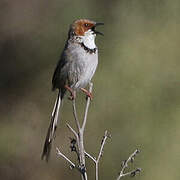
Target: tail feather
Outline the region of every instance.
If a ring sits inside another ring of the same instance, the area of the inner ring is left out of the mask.
[[[58,118],[59,112],[60,107],[62,99],[61,92],[59,91],[54,107],[52,114],[50,123],[46,137],[44,145],[43,152],[41,158],[42,159],[44,159],[45,156],[46,161],[48,161],[50,154],[52,143],[52,142],[55,137],[55,133],[57,125]]]

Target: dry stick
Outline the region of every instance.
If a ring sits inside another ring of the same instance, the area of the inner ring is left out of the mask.
[[[74,129],[67,123],[66,124],[70,131],[72,131],[72,132],[74,135],[77,141],[78,138],[78,135]],[[85,155],[89,158],[94,161],[95,164],[96,162],[96,158],[91,155],[85,151],[84,150]]]
[[[87,99],[86,107],[85,110],[83,123],[82,128],[81,128],[84,133],[85,126],[87,121],[87,116],[90,103],[90,99],[91,100],[89,96]],[[92,93],[93,84],[91,83],[89,83],[89,92]]]
[[[102,158],[104,146],[106,142],[107,138],[110,138],[110,134],[109,136],[107,131],[108,130],[106,130],[102,140],[100,149],[97,159],[85,151],[85,155],[92,160],[95,164],[95,170],[96,180],[98,180],[99,176],[99,163],[101,156]]]
[[[62,157],[67,161],[69,162],[72,168],[75,168],[76,167],[74,163],[65,156],[59,149],[60,148],[56,148],[57,152],[57,156],[58,155]]]
[[[129,156],[129,158],[123,162],[121,172],[120,172],[118,177],[117,180],[120,180],[122,177],[130,175],[133,176],[137,175],[135,174],[141,171],[141,169],[139,168],[136,169],[127,173],[124,173],[125,169],[128,167],[128,163],[131,162],[133,162],[135,157],[140,151],[137,149]]]
[[[85,155],[89,158],[95,163],[96,163],[96,158],[95,158],[85,151]]]
[[[72,131],[72,132],[76,138],[77,141],[78,139],[78,135],[74,129],[67,123],[66,124],[70,131]]]
[[[102,141],[100,149],[99,154],[95,163],[96,167],[96,180],[98,180],[99,174],[99,163],[101,156],[102,158],[103,150],[104,146],[108,137],[108,134],[107,130],[106,130],[104,135]]]
[[[78,141],[78,135],[74,129],[67,123],[66,124],[69,129],[74,135],[77,141]],[[96,162],[96,158],[92,156],[88,153],[85,151],[84,150],[85,155],[89,158],[94,161],[95,164]]]
[[[87,173],[85,171],[85,158],[84,151],[83,136],[83,131],[81,131],[81,129],[79,121],[77,117],[76,107],[75,102],[75,98],[72,103],[73,105],[73,113],[77,129],[78,132],[77,145],[78,143],[79,153],[80,166],[81,178],[83,180],[87,180]]]
[[[90,103],[90,97],[87,97],[87,101],[85,110],[83,122],[82,127],[80,127],[80,124],[77,115],[75,100],[72,101],[73,107],[73,113],[78,133],[68,124],[67,125],[67,126],[72,133],[73,133],[76,138],[78,147],[79,148],[79,152],[80,166],[78,167],[71,161],[62,153],[60,151],[58,148],[56,148],[57,152],[58,155],[62,157],[67,161],[70,163],[72,168],[76,168],[81,172],[81,176],[82,180],[87,180],[87,176],[85,164],[85,155],[91,159],[95,164],[96,168],[96,180],[98,180],[98,173],[99,175],[98,167],[100,159],[101,158],[103,153],[103,149],[107,139],[109,136],[107,131],[106,129],[105,134],[103,137],[99,153],[97,159],[92,156],[85,151],[84,148],[84,142],[83,140],[85,127],[87,120],[87,116]],[[128,160],[124,161],[121,172],[120,172],[118,177],[117,180],[119,180],[123,177],[128,175],[135,176],[136,174],[142,170],[139,168],[127,173],[124,173],[125,169],[128,167],[128,163],[131,161],[132,163],[135,157],[140,151],[138,150],[137,149],[134,153],[129,156]],[[92,91],[93,85],[91,82],[89,85],[89,90],[90,94]]]
[[[79,137],[76,131],[67,123],[66,124],[70,131],[72,131],[72,132],[74,135],[76,139],[77,145],[79,148]],[[78,155],[77,153],[78,157],[80,156]]]
[[[68,127],[74,134],[76,137],[78,145],[79,151],[80,167],[82,175],[81,176],[82,180],[87,180],[87,176],[85,164],[85,158],[84,141],[84,133],[85,127],[87,120],[87,115],[89,107],[90,101],[90,97],[87,97],[86,107],[85,110],[83,122],[82,127],[80,127],[80,125],[77,115],[75,100],[75,98],[72,102],[73,108],[73,113],[76,125],[78,132],[79,133],[75,133],[75,131],[73,131],[73,130],[69,125]],[[89,90],[90,94],[92,92],[93,84],[91,83],[89,83]],[[77,136],[78,134],[78,138]]]
[[[95,172],[96,176],[96,180],[98,180],[99,176],[99,163],[101,156],[102,158],[104,146],[108,137],[110,137],[108,134],[107,130],[106,130],[102,140],[100,149],[97,159],[95,158],[85,151],[85,155],[89,158],[95,163],[95,169],[96,167],[95,171],[96,170]]]
[[[79,132],[81,128],[80,125],[77,115],[76,107],[75,100],[75,99],[72,100],[73,108],[73,113],[75,120],[76,125],[78,132]]]

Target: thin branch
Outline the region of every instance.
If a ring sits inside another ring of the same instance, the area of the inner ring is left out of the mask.
[[[72,100],[73,109],[73,113],[75,120],[76,125],[78,132],[79,132],[81,128],[80,129],[80,124],[78,119],[77,114],[76,108],[75,99]]]
[[[96,159],[97,158],[95,158],[85,151],[85,155],[89,158],[95,163],[97,162]]]
[[[57,155],[62,157],[67,161],[69,162],[72,168],[75,168],[76,166],[73,162],[66,157],[59,149],[59,148],[56,147],[57,153]]]
[[[103,150],[104,146],[108,137],[108,133],[107,130],[106,130],[101,143],[101,146],[97,160],[97,164],[102,156],[103,152]]]
[[[84,118],[81,130],[84,132],[85,127],[87,120],[87,116],[90,103],[91,100],[90,97],[87,97],[86,110],[85,108]],[[93,83],[90,82],[89,85],[89,93],[92,93]]]
[[[78,135],[76,131],[67,123],[66,124],[69,129],[74,135],[76,138],[77,141],[78,139]]]
[[[102,140],[100,148],[97,159],[85,151],[84,146],[84,132],[87,120],[87,116],[89,108],[90,102],[90,97],[87,97],[86,101],[86,105],[85,109],[84,116],[82,124],[82,128],[78,119],[76,108],[76,104],[75,99],[72,100],[73,112],[74,117],[76,126],[77,127],[77,131],[74,130],[68,123],[66,124],[70,131],[74,134],[75,138],[70,138],[71,140],[71,147],[70,145],[71,151],[76,151],[79,162],[79,163],[80,164],[76,165],[68,158],[57,148],[56,147],[57,153],[57,155],[62,157],[63,158],[69,163],[71,168],[76,168],[81,174],[81,179],[84,180],[88,180],[87,175],[85,161],[85,157],[87,157],[91,159],[95,164],[95,170],[96,180],[100,179],[99,178],[99,164],[101,157],[102,157],[104,148],[107,138],[111,137],[109,136],[107,130],[106,130]],[[121,178],[125,176],[129,176],[133,177],[134,176],[142,170],[139,168],[132,170],[134,171],[125,172],[126,168],[128,167],[128,163],[134,161],[135,157],[140,151],[138,149],[131,154],[127,160],[123,161],[122,166],[121,172],[119,174],[116,180],[120,180]],[[89,83],[89,90],[90,94],[92,92],[93,84],[91,83]]]
[[[128,176],[134,177],[136,174],[141,172],[141,168],[137,168],[137,169],[131,171],[123,174],[122,175],[121,177]]]
[[[134,176],[142,170],[139,168],[136,169],[130,172],[126,173],[124,173],[125,169],[128,167],[128,163],[131,162],[133,162],[135,158],[135,156],[139,153],[141,152],[137,149],[129,156],[129,158],[128,159],[122,162],[122,167],[121,172],[120,172],[118,177],[117,180],[120,180],[122,177],[130,175],[130,176]]]
[[[106,130],[102,140],[100,149],[98,157],[95,164],[96,164],[96,180],[98,180],[99,176],[99,163],[101,156],[102,158],[104,146],[108,137],[109,137],[108,134],[107,130]]]
[[[73,113],[76,125],[78,132],[77,134],[76,131],[74,131],[69,125],[68,127],[73,133],[76,136],[78,148],[79,149],[78,153],[79,157],[78,159],[79,159],[81,175],[82,180],[87,180],[87,176],[85,162],[85,158],[84,141],[84,131],[87,120],[87,116],[90,103],[90,99],[91,98],[87,97],[86,105],[83,121],[82,126],[81,128],[80,123],[78,119],[77,114],[75,102],[75,98],[72,102],[73,106]],[[93,85],[92,83],[89,83],[89,91],[91,94]]]
[[[72,132],[74,135],[76,139],[77,145],[78,148],[79,146],[79,137],[76,131],[67,123],[66,124],[70,131],[72,131]],[[71,146],[69,147],[74,148],[76,149],[74,149],[77,155],[79,161],[79,152],[77,150],[75,146]],[[72,149],[71,150],[72,152]]]
[[[123,174],[125,169],[128,167],[128,163],[131,161],[134,161],[134,158],[140,151],[136,149],[129,157],[124,163],[123,161],[122,167],[121,174]]]

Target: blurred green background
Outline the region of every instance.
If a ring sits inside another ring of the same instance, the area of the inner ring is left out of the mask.
[[[45,136],[49,124],[50,116],[57,92],[51,92],[51,79],[55,67],[66,40],[70,22],[80,18],[88,18],[98,22],[104,22],[105,26],[98,29],[106,35],[102,37],[97,37],[97,44],[99,48],[99,66],[93,79],[94,85],[93,93],[95,98],[91,103],[85,135],[85,142],[86,150],[93,155],[97,155],[102,137],[106,128],[112,133],[112,139],[106,144],[103,157],[100,166],[100,179],[108,180],[116,178],[120,168],[121,161],[125,159],[137,148],[141,149],[141,153],[136,159],[134,167],[142,167],[143,172],[133,179],[144,180],[170,180],[178,180],[180,176],[180,98],[179,94],[180,90],[180,40],[179,36],[180,28],[180,0],[118,0],[110,1],[106,0],[90,1],[78,0],[74,1],[66,0],[30,0],[19,0],[15,1],[1,0],[0,5],[0,124],[0,180],[28,180],[41,179],[45,180],[66,179],[79,179],[79,173],[75,170],[70,170],[67,162],[55,156],[55,147],[57,146],[71,159],[75,162],[76,158],[70,151],[68,138],[72,136],[64,124],[68,122],[73,125],[72,107],[71,102],[66,99],[62,110],[62,120],[57,130],[57,135],[50,160],[48,164],[40,159]],[[78,111],[81,118],[83,110],[84,95],[78,95]],[[87,160],[89,179],[94,179],[94,167],[91,161]]]

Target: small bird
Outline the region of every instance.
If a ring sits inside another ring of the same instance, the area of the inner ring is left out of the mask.
[[[103,23],[97,23],[93,21],[86,19],[81,19],[73,22],[73,23],[70,27],[67,40],[59,61],[55,69],[54,74],[52,80],[52,89],[53,91],[57,89],[59,90],[54,107],[52,114],[50,123],[46,137],[42,155],[43,160],[45,156],[46,161],[48,161],[50,153],[52,142],[55,137],[55,133],[57,125],[59,110],[64,96],[67,90],[70,92],[70,98],[73,100],[76,96],[76,91],[81,90],[88,96],[92,99],[92,94],[85,89],[85,88],[90,82],[96,70],[98,63],[98,49],[95,43],[95,38],[97,34],[104,35],[100,32],[96,31],[96,26],[105,24]]]

